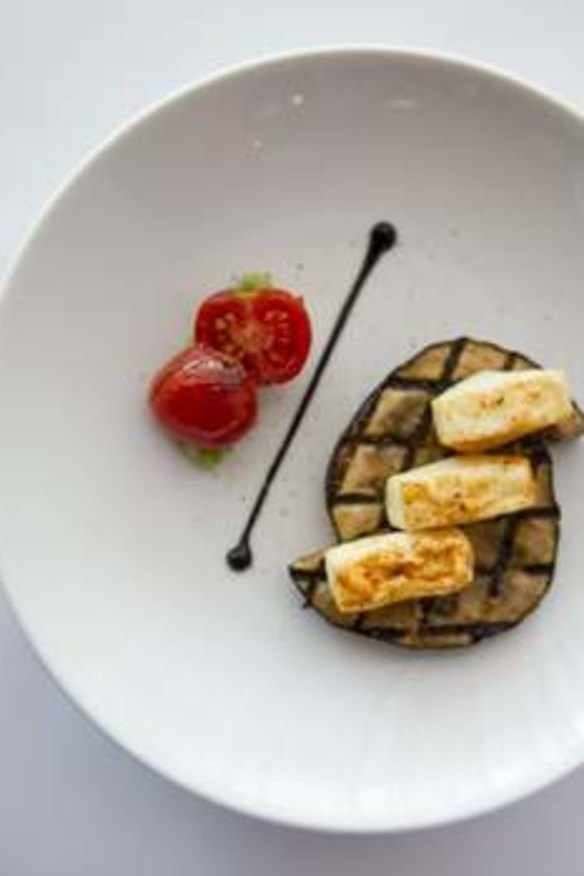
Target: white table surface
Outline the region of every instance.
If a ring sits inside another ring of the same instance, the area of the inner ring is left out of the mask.
[[[4,270],[21,236],[48,196],[89,149],[134,113],[178,87],[225,64],[293,47],[340,42],[380,42],[448,50],[502,66],[560,95],[584,111],[584,4],[577,0],[288,0],[98,0],[6,0],[0,6],[0,270]],[[284,876],[300,873],[324,876],[395,874],[402,876],[484,876],[512,874],[582,876],[584,774],[582,770],[528,800],[491,815],[452,827],[415,834],[369,838],[328,836],[267,825],[218,808],[180,790],[148,771],[99,733],[58,690],[24,638],[4,598],[0,596],[0,876],[180,876],[197,873],[206,876]]]

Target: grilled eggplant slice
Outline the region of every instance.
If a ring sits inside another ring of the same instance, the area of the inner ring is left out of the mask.
[[[575,404],[571,416],[559,425],[507,448],[505,452],[518,452],[529,458],[537,476],[539,496],[536,507],[511,515],[464,527],[475,552],[475,576],[472,584],[457,594],[411,600],[364,613],[341,614],[336,607],[326,580],[323,550],[302,558],[290,566],[290,576],[306,602],[333,625],[412,649],[463,647],[516,626],[536,608],[550,586],[553,577],[560,532],[560,510],[554,494],[552,464],[546,442],[576,437],[584,432],[584,416]],[[487,342],[461,338],[429,346],[391,373],[366,400],[341,436],[330,461],[326,478],[326,507],[339,542],[389,530],[384,510],[384,487],[388,476],[450,455],[439,443],[432,427],[431,400],[458,381],[482,370],[510,370],[540,367],[526,356]]]

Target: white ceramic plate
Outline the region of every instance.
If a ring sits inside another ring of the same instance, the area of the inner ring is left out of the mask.
[[[447,59],[383,50],[344,49],[295,55],[246,66],[185,91],[142,117],[103,147],[56,199],[26,244],[6,289],[0,317],[0,553],[4,582],[28,633],[55,675],[89,715],[120,743],[167,776],[219,802],[283,822],[339,830],[382,830],[419,827],[478,813],[536,789],[582,761],[584,753],[584,611],[581,497],[584,481],[584,451],[577,445],[557,449],[557,484],[565,513],[556,584],[538,612],[515,631],[473,649],[451,654],[415,655],[333,630],[301,607],[284,571],[288,560],[331,539],[324,511],[323,472],[335,438],[367,391],[393,366],[422,344],[464,333],[491,339],[568,370],[576,392],[584,399],[583,321],[584,317],[584,129],[580,119],[545,96],[492,72]],[[304,292],[314,317],[315,355],[320,349],[363,254],[368,228],[382,218],[396,223],[402,244],[378,266],[340,343],[314,404],[273,489],[255,536],[256,565],[240,577],[225,567],[224,552],[235,539],[266,465],[285,430],[311,369],[290,389],[265,393],[259,429],[213,474],[195,470],[151,424],[144,403],[148,376],[187,337],[196,300],[247,269],[270,269],[282,283]]]

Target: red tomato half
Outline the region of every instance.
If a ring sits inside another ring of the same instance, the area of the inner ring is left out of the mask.
[[[250,429],[256,420],[257,404],[255,387],[239,362],[224,354],[195,344],[181,353],[165,365],[155,377],[151,386],[149,400],[151,408],[162,426],[174,437],[183,442],[193,443],[206,448],[226,446],[238,440]]]
[[[257,384],[264,385],[285,383],[297,375],[305,363],[310,350],[312,333],[308,314],[301,299],[286,291],[273,288],[262,288],[254,290],[243,290],[235,289],[218,292],[204,301],[197,314],[195,322],[195,339],[215,349],[220,350],[237,359]]]

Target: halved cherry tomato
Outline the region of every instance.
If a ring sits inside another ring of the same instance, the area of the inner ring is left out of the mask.
[[[247,289],[245,285],[241,288],[229,289],[216,293],[205,300],[197,313],[195,324],[195,340],[224,352],[240,361],[246,371],[258,385],[264,385],[285,383],[295,377],[304,366],[310,350],[312,334],[309,317],[301,298],[281,289],[266,287]]]
[[[256,419],[257,401],[254,384],[238,361],[224,354],[201,345],[193,345],[169,361],[158,373],[151,384],[149,400],[152,411],[166,431],[179,440],[205,448],[222,447],[229,445],[241,438],[253,425]]]

